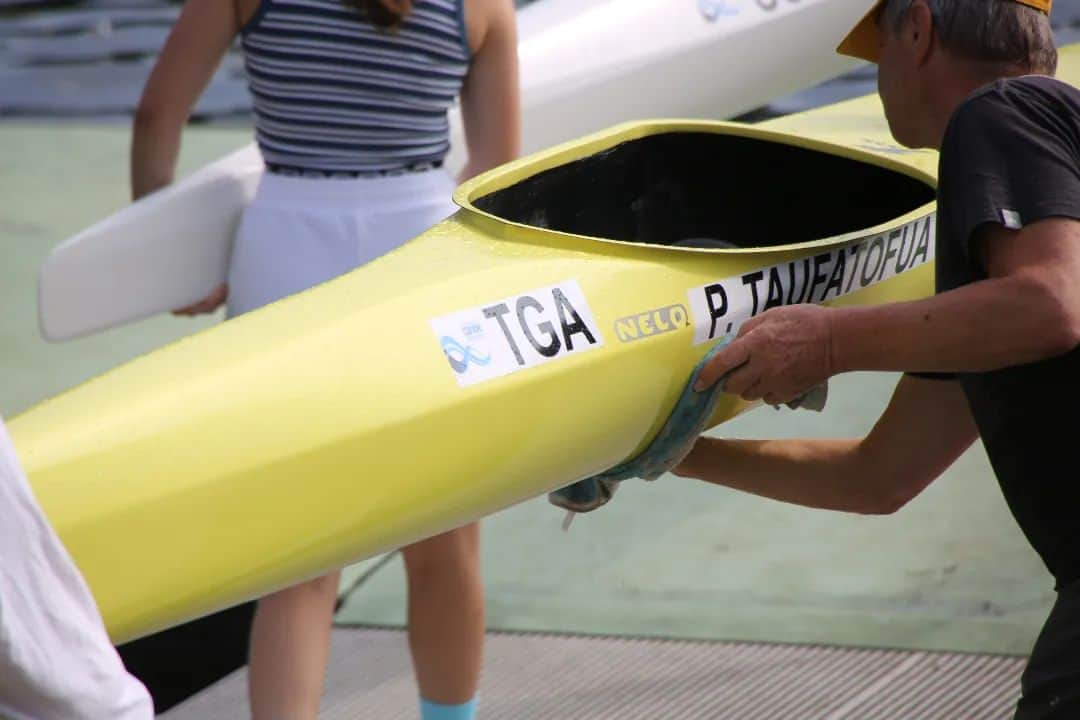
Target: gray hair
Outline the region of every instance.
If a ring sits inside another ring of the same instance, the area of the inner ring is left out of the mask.
[[[1036,9],[1011,0],[924,0],[931,12],[936,30],[944,47],[962,57],[979,62],[1020,68],[1023,72],[1055,75],[1057,63],[1057,52],[1049,19],[1045,14]],[[894,34],[899,31],[914,0],[887,0],[879,20],[881,27]]]

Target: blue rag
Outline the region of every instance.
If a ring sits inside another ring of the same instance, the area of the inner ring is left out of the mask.
[[[606,504],[613,496],[620,482],[632,478],[654,480],[677,465],[691,450],[713,413],[722,391],[723,377],[709,388],[700,392],[694,390],[694,385],[705,366],[732,339],[728,337],[717,342],[695,367],[667,421],[647,448],[637,456],[604,472],[576,482],[548,494],[549,502],[572,513],[592,511]],[[824,406],[827,396],[827,383],[810,390],[786,404],[791,409],[802,407],[820,411]]]

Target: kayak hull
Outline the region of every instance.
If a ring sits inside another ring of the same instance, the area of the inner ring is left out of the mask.
[[[914,207],[884,223],[821,240],[728,250],[662,246],[577,235],[510,221],[480,209],[490,197],[546,172],[650,136],[687,132],[750,137],[852,158],[902,174],[932,192],[933,176],[911,162],[732,123],[660,121],[622,125],[499,168],[458,188],[460,212],[392,253],[335,280],[168,345],[32,408],[11,421],[12,436],[38,498],[85,575],[115,642],[130,640],[467,523],[613,466],[640,452],[666,419],[691,370],[712,343],[764,308],[769,296],[813,302],[866,304],[917,298],[932,293],[933,202]],[[751,406],[724,395],[710,424],[721,423]]]

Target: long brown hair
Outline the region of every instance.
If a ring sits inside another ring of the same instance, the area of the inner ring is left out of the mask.
[[[412,0],[343,0],[345,4],[363,10],[376,26],[386,28],[396,27],[412,10]]]

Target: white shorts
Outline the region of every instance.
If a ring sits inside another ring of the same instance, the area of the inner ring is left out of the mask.
[[[143,684],[127,672],[107,635],[99,611],[80,572],[38,506],[16,456],[12,443],[0,418],[0,718],[16,720],[142,720],[154,717],[151,698]]]
[[[383,177],[347,179],[295,177],[264,173],[252,203],[245,209],[234,244],[228,278],[227,318],[239,315],[332,279],[388,253],[452,214],[456,209],[451,197],[456,184],[443,168]]]

